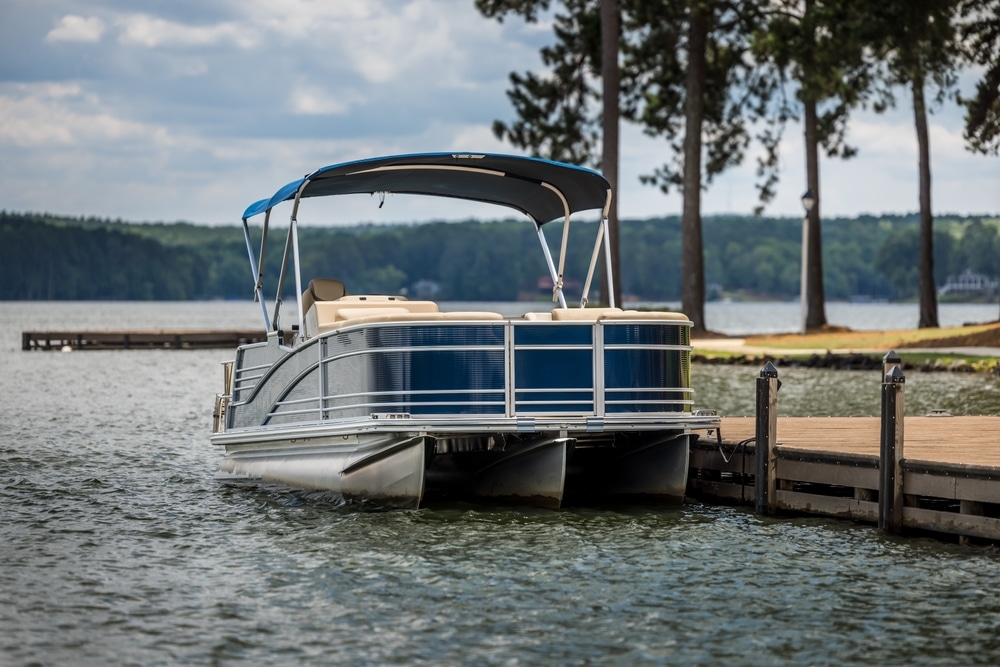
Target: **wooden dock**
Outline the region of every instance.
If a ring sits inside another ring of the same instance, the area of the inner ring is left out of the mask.
[[[701,500],[754,505],[757,512],[767,514],[808,514],[835,517],[875,524],[888,533],[930,533],[959,536],[962,542],[978,539],[1000,543],[1000,416],[902,416],[903,378],[897,367],[894,381],[883,384],[883,408],[881,417],[774,417],[775,396],[758,379],[757,417],[723,418],[720,431],[701,437],[691,448],[688,495]]]
[[[234,348],[244,343],[266,341],[266,333],[261,330],[212,330],[206,329],[170,330],[158,329],[152,330],[47,331],[41,332],[22,332],[22,350],[58,351],[63,350],[164,349],[183,349]]]

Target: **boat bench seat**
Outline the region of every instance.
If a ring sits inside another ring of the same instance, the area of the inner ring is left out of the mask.
[[[609,307],[597,307],[593,308],[553,308],[550,314],[540,313],[529,313],[525,315],[525,319],[534,320],[573,321],[663,320],[680,321],[688,321],[687,316],[681,313],[662,311],[647,311],[625,310]]]
[[[333,326],[362,317],[381,315],[400,316],[415,313],[433,314],[439,312],[438,304],[431,301],[409,301],[401,297],[351,295],[328,301],[316,301],[309,306],[305,316],[305,334],[310,337],[328,330]]]
[[[402,308],[392,307],[384,308],[340,308],[336,320],[318,323],[315,329],[311,329],[312,335],[324,333],[345,327],[363,324],[394,323],[421,323],[483,321],[496,321],[505,319],[501,314],[493,312],[466,311],[462,312],[410,312]]]
[[[611,320],[667,320],[683,322],[690,320],[685,314],[676,312],[664,311],[645,311],[625,310],[618,314],[600,318]]]
[[[315,278],[310,281],[306,290],[302,293],[303,309],[306,313],[315,302],[333,301],[345,296],[347,293],[342,281],[334,279],[324,278]]]
[[[605,307],[583,308],[573,307],[575,308],[555,308],[551,310],[551,319],[554,321],[596,321],[600,319],[604,319],[608,316],[616,316],[623,312],[620,308],[612,307]]]
[[[409,323],[455,321],[499,321],[505,319],[501,314],[492,312],[484,312],[466,311],[462,312],[407,313],[371,314],[359,317],[340,323],[342,325],[348,325],[393,322],[405,322]]]

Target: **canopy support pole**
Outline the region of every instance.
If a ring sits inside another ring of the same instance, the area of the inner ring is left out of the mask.
[[[302,296],[303,292],[301,274],[299,247],[297,235],[297,212],[301,198],[301,194],[310,182],[310,180],[306,178],[296,193],[291,216],[289,232],[292,240],[294,269],[295,273],[296,295],[298,310],[298,334],[301,340],[305,333],[304,324],[303,299]]]
[[[556,278],[554,278],[554,287],[558,289],[558,294],[562,307],[566,307],[563,291],[563,281],[566,255],[567,251],[571,214],[569,204],[562,192],[552,185],[545,182],[540,182],[539,185],[548,189],[555,193],[562,203],[564,211],[564,223],[560,253],[560,260]],[[547,244],[545,244],[546,252],[548,252]]]
[[[257,292],[262,292],[263,282],[263,276],[265,256],[269,227],[269,220],[272,209],[268,209],[265,213],[263,225],[261,244],[259,258],[257,266],[258,270],[257,279],[255,288]]]
[[[589,300],[589,292],[592,282],[593,277],[600,255],[602,241],[605,234],[605,229],[603,225],[599,225],[597,234],[590,264],[580,303],[580,307],[586,307]],[[613,294],[612,296],[612,307],[613,305]]]
[[[612,259],[611,252],[610,241],[609,220],[605,215],[602,220],[601,225],[603,230],[605,258],[605,270],[607,278],[609,302],[609,307],[617,307],[615,296],[615,288],[614,290],[616,276],[613,275]]]
[[[272,324],[272,330],[277,331],[279,326],[279,321],[280,309],[282,301],[281,296],[284,288],[284,284],[291,247],[292,239],[292,229],[291,226],[286,237],[282,262],[278,280]]]
[[[259,302],[261,307],[264,323],[265,331],[269,331],[269,319],[266,306],[261,291],[261,274],[256,263],[252,246],[247,219],[243,217],[242,221],[245,239],[251,267],[255,280],[254,297],[255,301]],[[265,238],[266,236],[266,225],[265,227]]]
[[[536,230],[544,256],[547,265],[553,282],[553,301],[558,301],[561,308],[566,308],[567,306],[564,294],[563,295],[561,280],[558,279],[555,266],[546,240],[541,226],[536,224]]]

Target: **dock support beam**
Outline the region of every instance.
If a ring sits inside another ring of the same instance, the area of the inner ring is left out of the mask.
[[[773,514],[776,500],[776,460],[775,449],[777,433],[777,394],[780,383],[777,370],[771,362],[767,362],[761,370],[756,383],[756,422],[755,443],[756,461],[755,484],[755,511],[759,514]]]
[[[903,478],[901,464],[903,456],[904,434],[904,398],[905,376],[898,365],[894,365],[885,375],[882,387],[881,432],[879,470],[879,493],[878,526],[880,530],[896,535],[901,531],[903,515]]]

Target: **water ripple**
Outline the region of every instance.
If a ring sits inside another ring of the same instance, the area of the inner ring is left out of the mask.
[[[1000,661],[1000,556],[991,548],[963,548],[931,540],[891,538],[850,522],[761,518],[743,509],[696,504],[670,509],[641,506],[560,511],[453,504],[403,513],[349,503],[328,494],[293,492],[278,487],[221,485],[212,477],[218,454],[208,443],[212,397],[220,386],[222,351],[50,354],[2,351],[0,446],[0,664],[190,664],[525,665],[690,665],[995,664]]]

